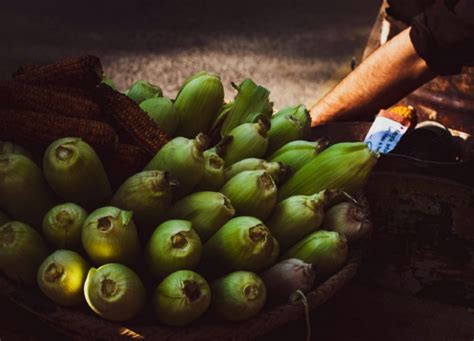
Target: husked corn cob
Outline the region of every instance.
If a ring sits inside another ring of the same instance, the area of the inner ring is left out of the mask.
[[[116,149],[118,142],[118,138],[113,128],[106,123],[102,122],[63,116],[52,116],[48,114],[30,111],[6,110],[0,110],[0,136],[15,143],[22,144],[32,149],[43,150],[47,147],[54,141],[65,136],[79,137],[91,145],[100,155],[109,157]]]
[[[64,87],[56,88],[50,86],[46,87],[33,85],[24,84],[14,81],[1,83],[0,88],[4,98],[3,105],[15,109],[23,109],[74,117],[99,120],[102,119],[100,106],[93,100],[84,95],[84,91],[69,89]]]
[[[126,96],[114,90],[106,85],[102,84],[98,86],[99,101],[101,101],[103,113],[112,119],[121,130],[127,134],[134,143],[142,147],[148,152],[154,155],[169,141],[168,135],[141,109],[130,99]]]
[[[145,150],[139,146],[127,144],[119,144],[117,150],[113,155],[106,167],[110,180],[114,186],[120,185],[124,181],[133,175],[142,171],[151,158]]]
[[[102,79],[103,70],[99,58],[90,55],[73,58],[69,58],[55,63],[40,66],[36,65],[22,67],[13,74],[14,79],[29,84],[47,84],[62,85],[78,87],[92,87],[100,83]]]

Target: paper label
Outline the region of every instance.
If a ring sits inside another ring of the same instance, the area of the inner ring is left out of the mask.
[[[377,116],[369,131],[366,136],[364,141],[372,151],[384,154],[388,153],[394,149],[408,129],[409,128],[397,122],[382,116]]]

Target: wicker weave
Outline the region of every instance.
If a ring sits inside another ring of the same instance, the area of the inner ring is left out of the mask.
[[[141,325],[137,322],[122,324],[114,323],[101,319],[85,309],[70,309],[57,306],[39,293],[19,287],[4,277],[0,275],[0,291],[14,302],[62,332],[76,337],[103,338],[108,340],[125,338],[130,339],[189,340],[207,340],[218,339],[243,340],[262,335],[276,328],[283,326],[292,320],[301,319],[304,315],[304,307],[301,301],[267,308],[257,316],[248,320],[237,323],[224,322],[214,319],[210,316],[206,316],[187,328],[176,328],[159,325]],[[360,248],[354,248],[346,265],[337,273],[321,284],[311,292],[306,295],[310,309],[318,307],[329,299],[354,277],[357,271],[360,261]]]

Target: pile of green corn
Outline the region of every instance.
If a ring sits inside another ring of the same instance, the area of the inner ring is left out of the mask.
[[[328,277],[339,270],[347,260],[349,245],[370,233],[370,223],[359,204],[349,196],[361,189],[378,157],[362,143],[340,143],[328,147],[320,141],[310,141],[310,117],[303,104],[285,108],[274,114],[268,90],[248,79],[236,86],[237,94],[232,101],[224,104],[224,90],[219,76],[200,71],[185,82],[174,99],[164,98],[160,88],[143,81],[136,82],[126,94],[173,138],[149,162],[143,171],[130,177],[117,188],[112,188],[101,161],[92,147],[79,138],[65,137],[52,143],[42,156],[42,162],[19,146],[0,141],[0,270],[11,279],[25,286],[37,286],[51,301],[64,306],[80,306],[86,303],[93,312],[108,320],[125,321],[144,313],[146,304],[152,304],[158,320],[169,325],[182,326],[196,320],[207,311],[225,320],[243,320],[258,314],[268,300],[288,299],[296,290],[308,291],[314,288],[314,280]]]

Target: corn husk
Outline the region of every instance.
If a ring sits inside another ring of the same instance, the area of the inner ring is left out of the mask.
[[[143,283],[137,274],[131,269],[121,264],[115,263],[110,263],[97,268],[91,268],[88,273],[84,286],[84,295],[88,305],[95,313],[105,319],[113,321],[126,321],[131,319],[139,313],[144,308],[146,297],[146,292]]]
[[[148,265],[149,271],[155,278],[162,278],[178,270],[190,270],[195,268],[198,264],[201,258],[202,250],[202,245],[199,237],[192,227],[192,222],[185,220],[168,220],[158,226],[153,233],[146,247],[145,256]]]
[[[268,228],[258,218],[244,216],[231,219],[218,230],[204,245],[204,256],[208,263],[212,262],[213,268],[217,262],[223,269],[230,270],[260,271],[268,265],[268,260],[274,252],[274,247],[273,238]]]
[[[365,183],[372,169],[377,162],[379,156],[370,150],[365,143],[359,142],[348,142],[346,143],[338,143],[326,149],[314,159],[299,170],[279,189],[278,198],[280,201],[294,195],[311,195],[319,192],[325,189],[340,189],[350,194],[353,194],[361,189]]]
[[[153,302],[155,312],[159,321],[165,324],[175,326],[182,326],[186,325],[200,317],[208,308],[211,302],[211,290],[207,282],[202,276],[195,272],[187,270],[183,270],[172,273],[159,284],[154,293]]]
[[[179,121],[179,117],[176,109],[173,103],[169,98],[161,97],[153,98],[144,101],[140,104],[140,108],[147,113],[150,118],[162,129],[170,136],[173,136],[178,126]]]
[[[183,219],[191,221],[193,228],[199,236],[203,243],[207,241],[222,226],[235,215],[235,210],[227,197],[221,193],[205,191],[203,192],[197,192],[187,196],[175,203],[171,210],[170,217],[178,219]]]
[[[291,169],[280,162],[268,162],[262,159],[254,158],[248,158],[239,161],[230,166],[225,169],[225,181],[229,180],[236,175],[245,171],[260,170],[264,170],[269,173],[277,185],[285,181],[290,174]]]
[[[163,94],[162,89],[158,85],[154,85],[144,80],[138,80],[132,85],[126,93],[126,95],[136,103],[139,104],[148,99],[156,97],[161,97]]]
[[[56,194],[65,201],[76,203],[88,209],[94,208],[104,204],[109,200],[112,194],[111,190],[111,186],[103,165],[93,148],[88,144],[79,138],[70,137],[57,140],[49,146],[44,155],[43,162],[43,170],[47,181]]]
[[[298,140],[287,143],[276,151],[269,157],[267,159],[273,162],[280,162],[285,165],[290,167],[293,173],[297,171],[306,164],[310,162],[326,148],[327,144],[327,140],[309,141],[301,140]]]
[[[81,206],[71,203],[66,203],[55,206],[50,210],[47,213],[43,219],[42,226],[42,231],[45,239],[56,247],[63,249],[72,249],[77,250],[81,248],[81,233],[83,224],[87,217],[87,213]]]
[[[0,141],[0,157],[1,155],[12,154],[19,154],[24,156],[30,159],[31,160],[33,160],[33,157],[31,153],[24,148],[18,145],[11,142],[5,141]]]
[[[129,211],[124,211],[114,207],[104,207],[96,210],[89,215],[84,223],[81,237],[83,246],[89,257],[96,265],[102,265],[108,263],[120,263],[128,265],[134,264],[137,257],[140,251],[140,244],[136,227],[132,219],[133,213]]]
[[[43,293],[55,303],[64,306],[75,306],[79,305],[85,301],[83,288],[90,266],[78,253],[68,250],[57,250],[45,259],[39,267],[37,277],[38,286]]]
[[[145,171],[135,174],[124,182],[119,188],[111,200],[110,204],[121,209],[134,212],[134,221],[142,227],[149,229],[153,229],[159,224],[166,219],[170,207],[178,184],[169,172],[153,170],[151,171]]]
[[[189,139],[182,137],[175,138],[166,144],[155,156],[143,170],[156,170],[167,171],[179,181],[179,193],[183,195],[189,193],[200,181],[205,171],[205,160],[202,152],[207,148],[209,141],[208,137],[203,134],[198,134],[195,139]]]
[[[107,75],[103,74],[102,77],[101,84],[105,84],[115,90],[117,90],[117,87],[113,80],[109,77]]]
[[[216,148],[218,153],[224,160],[226,165],[229,166],[241,160],[248,158],[258,158],[263,157],[267,149],[268,143],[267,133],[269,126],[267,121],[260,120],[256,123],[246,123],[236,127],[226,136],[221,141]]]
[[[322,223],[324,214],[324,202],[319,195],[309,196],[298,195],[287,198],[276,205],[269,219],[265,222],[272,234],[278,241],[282,250],[285,250],[320,227]]]
[[[44,215],[53,205],[53,199],[52,194],[46,183],[40,168],[35,163],[25,156],[17,154],[9,154],[5,155],[0,155],[0,208],[13,219],[27,223],[39,229]]]
[[[226,116],[221,128],[221,136],[226,136],[236,127],[244,123],[253,122],[255,118],[254,114],[263,114],[270,118],[273,111],[273,105],[269,100],[270,92],[262,86],[258,86],[250,79],[245,79],[239,86],[233,85],[238,92],[233,102],[232,107]]]
[[[17,221],[11,221],[0,226],[0,270],[4,272],[9,278],[17,282],[29,285],[36,283],[36,277],[38,268],[42,261],[47,257],[48,253],[47,249],[42,238],[38,232],[30,226]]]
[[[277,239],[273,236],[273,249],[272,253],[268,259],[268,261],[265,267],[266,268],[270,267],[275,264],[278,260],[280,256],[281,250],[280,245]]]
[[[203,175],[200,181],[193,190],[198,191],[213,191],[217,190],[222,187],[225,182],[224,166],[225,164],[224,160],[213,150],[207,150],[203,153],[205,161],[205,170]]]
[[[233,177],[221,188],[220,192],[229,198],[238,215],[244,215],[256,217],[262,220],[267,218],[276,204],[277,196],[277,188],[270,174],[265,171],[245,171]]]
[[[283,259],[296,258],[313,265],[314,270],[320,275],[326,276],[333,274],[341,268],[346,262],[348,255],[348,246],[347,239],[342,235],[336,232],[320,230],[311,234],[292,247],[283,255]]]
[[[216,280],[212,284],[212,296],[211,309],[219,316],[227,320],[236,321],[245,320],[258,314],[265,304],[267,294],[265,285],[262,279],[254,273],[243,271],[236,271]]]
[[[191,138],[195,137],[199,133],[207,133],[214,118],[224,102],[224,91],[222,83],[219,76],[205,72],[200,72],[187,80],[178,93],[174,104],[179,116],[179,123],[176,135]]]
[[[309,137],[311,119],[310,121],[309,113],[303,105],[292,107],[293,111],[287,114],[283,114],[280,112],[276,113],[271,119],[271,127],[268,133],[269,144],[268,145],[267,154],[269,155],[288,143],[295,140],[306,139]]]

